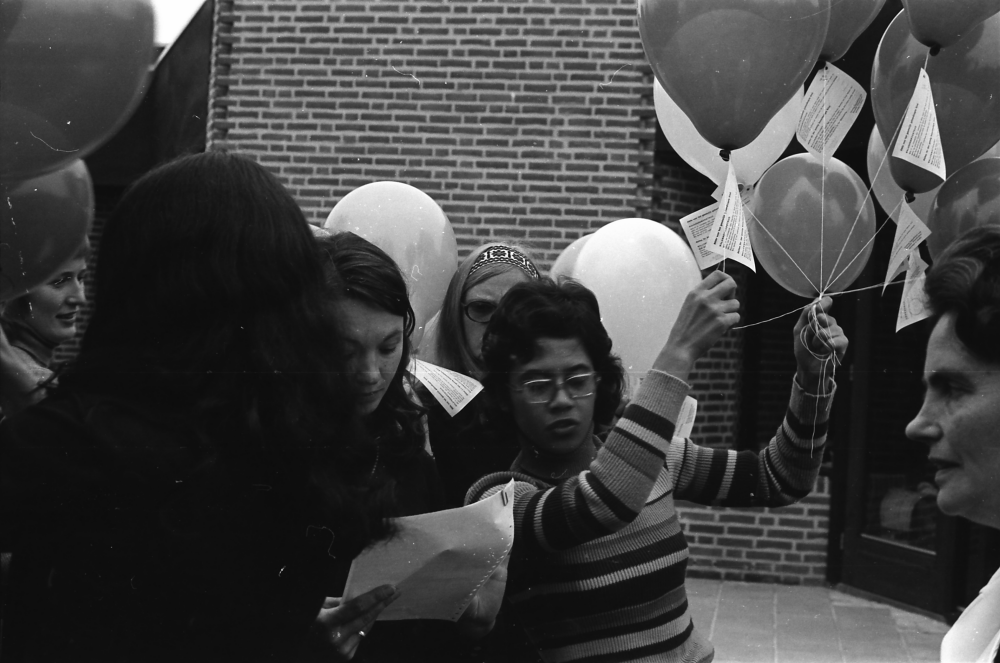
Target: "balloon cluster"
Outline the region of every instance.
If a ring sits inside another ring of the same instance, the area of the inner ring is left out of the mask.
[[[789,291],[808,297],[845,290],[859,275],[870,255],[875,232],[874,209],[868,187],[850,167],[831,156],[837,141],[828,153],[803,138],[809,95],[804,103],[801,89],[812,71],[825,87],[831,63],[842,57],[883,8],[884,0],[757,0],[638,0],[638,26],[654,76],[654,106],[665,137],[684,160],[718,185],[726,183],[730,171],[741,187],[754,187],[744,211],[752,249],[767,272]],[[873,65],[871,97],[877,126],[869,141],[868,172],[875,197],[895,221],[904,200],[935,231],[931,255],[964,227],[992,219],[993,189],[999,187],[993,163],[978,163],[1000,140],[1000,3],[996,0],[904,0],[905,7],[884,33]],[[945,183],[936,171],[896,150],[903,137],[901,129],[922,70],[926,72],[940,133],[940,153],[952,178]],[[778,160],[793,138],[797,136],[809,152]]]
[[[47,279],[84,241],[93,213],[93,192],[89,174],[81,159],[101,145],[125,123],[141,99],[148,77],[153,54],[154,16],[150,0],[5,0],[0,6],[0,152],[0,184],[4,202],[0,227],[4,239],[0,252],[0,301],[17,296]]]

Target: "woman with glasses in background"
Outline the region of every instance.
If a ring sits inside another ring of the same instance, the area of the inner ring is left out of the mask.
[[[537,653],[546,661],[710,661],[715,653],[707,638],[693,626],[684,589],[687,548],[674,505],[674,498],[728,506],[783,506],[810,493],[819,472],[833,387],[831,378],[821,379],[824,364],[832,354],[842,355],[848,343],[834,320],[825,313],[832,301],[825,297],[818,305],[812,326],[808,307],[795,326],[795,351],[798,367],[786,420],[762,453],[707,449],[673,435],[692,365],[739,319],[734,280],[715,271],[689,294],[667,341],[633,400],[604,443],[594,433],[594,422],[612,415],[620,400],[625,375],[601,319],[595,295],[572,280],[558,285],[548,279],[512,287],[489,323],[483,343],[484,382],[496,425],[520,450],[510,471],[485,476],[467,493],[469,503],[487,498],[515,480],[515,536],[505,600]],[[813,330],[823,328],[821,341]]]
[[[539,271],[525,251],[509,244],[492,243],[479,247],[462,261],[451,281],[440,314],[429,324],[419,356],[423,360],[476,379],[481,379],[483,371],[481,360],[482,340],[487,325],[502,298],[514,285],[539,280]],[[445,487],[446,500],[450,506],[461,506],[468,488],[483,475],[509,468],[516,451],[483,424],[482,398],[478,397],[452,418],[421,385],[417,390],[418,398],[428,410],[428,428],[430,445]]]

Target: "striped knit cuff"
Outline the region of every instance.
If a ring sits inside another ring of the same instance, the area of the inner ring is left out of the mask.
[[[791,396],[789,404],[790,411],[802,422],[825,422],[828,418],[836,390],[836,382],[831,378],[827,378],[825,384],[821,385],[820,394],[812,394],[805,391],[794,377]]]
[[[683,402],[690,389],[690,385],[682,380],[662,371],[651,369],[647,374],[633,402],[638,405],[668,420],[676,425]]]

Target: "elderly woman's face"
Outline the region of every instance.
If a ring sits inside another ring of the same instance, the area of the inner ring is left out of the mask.
[[[971,355],[955,334],[953,314],[946,314],[938,321],[929,338],[924,373],[926,391],[923,405],[917,416],[906,428],[907,437],[929,445],[929,459],[937,469],[935,480],[939,489],[936,503],[944,513],[963,517],[984,525],[1000,529],[1000,364],[985,364]]]

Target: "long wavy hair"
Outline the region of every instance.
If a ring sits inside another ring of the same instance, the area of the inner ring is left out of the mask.
[[[1000,226],[982,226],[966,232],[942,253],[928,273],[925,283],[925,289],[935,321],[947,313],[955,313],[955,334],[971,354],[984,361],[1000,365],[1000,252]]]
[[[576,281],[564,279],[557,283],[547,277],[537,281],[517,284],[506,293],[487,328],[483,343],[483,362],[487,371],[482,382],[489,396],[489,417],[498,425],[509,427],[513,425],[509,417],[502,413],[510,403],[509,376],[515,366],[532,360],[538,350],[538,340],[544,338],[580,340],[600,379],[595,394],[594,424],[606,425],[610,423],[621,400],[625,383],[625,373],[619,358],[612,351],[612,341],[602,323],[597,299],[593,292]]]
[[[406,382],[411,350],[411,335],[415,327],[415,315],[408,297],[406,282],[398,266],[388,254],[374,244],[351,232],[343,232],[318,239],[327,283],[333,301],[354,300],[370,305],[402,318],[404,323],[401,361],[377,409],[365,418],[373,434],[378,436],[383,450],[388,452],[388,459],[407,459],[423,448],[423,428],[419,419],[424,411],[407,393]]]
[[[532,260],[532,256],[523,248],[515,244],[507,242],[496,242],[482,245],[471,252],[460,264],[449,284],[439,317],[437,343],[435,350],[437,361],[442,367],[476,378],[480,377],[484,369],[481,359],[466,343],[464,332],[464,316],[462,305],[466,293],[475,286],[503,273],[521,270],[517,266],[505,263],[493,263],[483,266],[470,276],[470,270],[482,253],[494,247],[503,246],[514,248]]]
[[[60,379],[60,389],[107,389],[141,399],[156,407],[180,410],[224,468],[252,464],[273,469],[291,494],[318,493],[328,521],[337,532],[335,549],[350,556],[389,532],[387,499],[367,482],[374,449],[355,420],[353,396],[342,373],[341,354],[335,346],[337,328],[315,240],[298,205],[274,176],[249,158],[220,151],[183,157],[152,170],[128,189],[104,228],[97,262],[94,312],[75,363]]]

